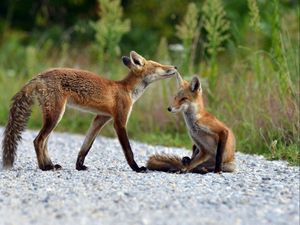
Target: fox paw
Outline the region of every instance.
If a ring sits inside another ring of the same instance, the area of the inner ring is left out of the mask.
[[[179,174],[181,173],[181,170],[178,170],[178,168],[171,168],[166,172]]]
[[[76,169],[79,171],[83,170],[87,170],[88,168],[88,167],[82,164],[83,165],[76,165]]]
[[[183,165],[186,166],[190,164],[191,160],[189,157],[186,156],[181,159],[183,160],[181,160]]]
[[[184,168],[179,171],[177,172],[180,174],[184,174],[190,172],[185,168]]]
[[[189,172],[201,174],[203,174],[203,175],[210,172],[206,167],[199,167],[201,168],[197,167],[193,169]]]
[[[55,164],[53,169],[56,170],[58,170],[62,169],[62,166],[58,164]]]
[[[44,171],[54,170],[58,170],[63,168],[58,164],[52,165],[54,164],[47,164],[49,165],[45,165],[39,168]]]
[[[142,173],[143,173],[147,172],[147,168],[143,166],[141,167],[137,167],[139,168],[135,170],[135,172]]]
[[[215,168],[214,173],[221,174],[222,172],[222,170],[220,169],[216,169]]]

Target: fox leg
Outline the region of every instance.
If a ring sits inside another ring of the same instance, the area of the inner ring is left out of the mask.
[[[222,166],[223,156],[225,149],[226,144],[228,136],[228,131],[226,130],[224,130],[219,133],[219,139],[217,149],[215,163],[215,168],[214,172],[216,173],[220,173],[222,170]]]
[[[193,150],[191,159],[195,158],[197,154],[201,153],[200,152],[200,149],[194,144],[192,148],[192,150]]]
[[[195,169],[198,165],[203,163],[210,159],[211,157],[211,156],[201,149],[200,151],[198,148],[198,153],[192,158],[189,164],[188,166],[187,164],[187,170],[189,171],[193,171],[193,169]]]
[[[215,168],[215,160],[212,158],[200,164],[191,171],[192,173],[196,173],[205,174],[209,172],[213,172]]]
[[[214,165],[215,165],[214,161],[212,162],[208,158],[208,160],[199,165],[190,171],[193,173],[196,173],[205,174],[209,172],[212,172],[214,169]],[[193,152],[192,159],[196,157],[200,152],[199,148],[195,145],[193,145]]]
[[[79,170],[86,170],[87,168],[84,164],[84,162],[85,158],[89,151],[96,137],[100,131],[101,129],[111,118],[110,116],[97,115],[94,119],[87,133],[86,137],[78,155],[76,165],[76,169]]]
[[[146,167],[139,167],[136,162],[135,163],[134,157],[127,134],[126,127],[127,118],[125,119],[120,119],[117,115],[114,119],[114,128],[117,134],[118,138],[123,150],[126,159],[128,164],[131,168],[133,170],[137,172],[142,172],[147,170]]]
[[[222,171],[225,172],[234,172],[236,168],[236,164],[235,161],[230,162],[224,163],[223,162]]]
[[[191,160],[198,154],[199,154],[199,150],[200,151],[196,145],[194,144],[192,147],[192,152],[193,150],[191,158],[187,156],[183,157],[182,160],[183,165],[186,166],[189,164],[190,164]]]
[[[34,140],[34,145],[37,157],[38,163],[39,168],[42,170],[48,170],[57,169],[61,168],[61,166],[57,164],[55,165],[54,166],[48,154],[47,146],[48,138],[50,134],[59,122],[60,121],[65,110],[65,105],[66,101],[62,101],[62,104],[56,104],[53,110],[49,110],[46,108],[43,109],[43,126],[38,135]]]
[[[204,174],[210,172],[214,172],[215,168],[215,162],[214,160],[210,160],[208,161],[203,163],[199,165],[194,169],[190,172],[195,173],[199,173]],[[234,172],[236,168],[236,164],[235,161],[231,161],[233,162],[227,162],[222,164],[222,172]]]

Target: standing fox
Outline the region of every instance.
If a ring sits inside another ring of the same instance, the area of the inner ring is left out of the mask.
[[[3,150],[3,168],[12,168],[16,152],[18,142],[21,138],[21,134],[25,127],[31,112],[31,107],[34,102],[34,96],[39,100],[43,115],[43,126],[34,142],[39,168],[43,170],[49,170],[62,168],[59,164],[54,165],[48,155],[47,142],[50,134],[59,122],[64,113],[66,105],[90,112],[96,115],[87,133],[86,137],[78,155],[76,166],[76,170],[84,170],[88,168],[83,163],[97,135],[101,129],[109,120],[113,119],[114,123],[114,127],[128,163],[132,170],[139,172],[146,170],[146,167],[139,167],[135,161],[128,138],[126,130],[126,126],[133,104],[142,94],[151,82],[170,77],[177,73],[177,68],[173,66],[162,65],[156,62],[145,59],[134,51],[130,51],[130,57],[123,56],[122,61],[130,70],[127,76],[122,81],[116,81],[108,80],[91,72],[81,70],[62,68],[49,70],[38,75],[26,84],[13,98],[9,114],[8,122],[4,132],[4,137],[2,146]]]
[[[233,172],[235,169],[235,159],[234,155],[235,149],[235,138],[233,133],[227,126],[205,110],[203,101],[201,84],[198,78],[194,77],[190,83],[184,80],[183,81],[178,72],[177,77],[177,81],[180,88],[178,92],[175,96],[171,105],[167,110],[173,113],[182,112],[190,136],[194,143],[192,157],[183,157],[182,159],[176,156],[162,155],[155,155],[151,156],[147,163],[147,169],[154,170],[169,172],[186,172],[203,173],[215,171],[215,173],[224,172]]]

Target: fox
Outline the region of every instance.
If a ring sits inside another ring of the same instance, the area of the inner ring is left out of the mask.
[[[159,154],[153,155],[147,160],[146,167],[150,170],[183,173],[187,172],[204,174],[210,172],[220,173],[223,172],[234,172],[236,167],[235,158],[235,154],[236,142],[234,134],[232,130],[210,113],[205,110],[201,83],[198,77],[196,76],[192,78],[191,82],[182,79],[179,73],[177,73],[177,83],[179,88],[167,110],[172,113],[182,113],[190,137],[193,143],[191,158],[187,156],[182,158],[178,156],[174,155]]]
[[[141,96],[149,85],[156,81],[174,76],[177,72],[177,67],[172,65],[163,65],[157,62],[151,60],[147,60],[136,52],[132,50],[128,56],[122,56],[122,63],[129,68],[127,76],[121,80],[116,81],[107,79],[94,73],[89,71],[69,68],[54,68],[41,73],[26,83],[21,89],[12,99],[7,124],[4,131],[4,137],[2,143],[3,156],[2,154],[3,168],[7,169],[12,168],[16,155],[17,146],[22,137],[22,132],[26,129],[26,125],[30,116],[32,106],[37,98],[42,112],[43,120],[43,124],[41,129],[33,142],[39,168],[43,171],[61,169],[61,165],[57,164],[53,164],[48,154],[47,142],[51,133],[60,121],[65,111],[66,106],[75,108],[95,115],[78,154],[76,164],[76,170],[86,170],[88,167],[84,165],[84,161],[96,137],[105,124],[112,120],[114,129],[118,138],[128,164],[133,171],[140,172],[147,171],[145,166],[139,167],[135,160],[128,137],[126,127],[134,104]]]

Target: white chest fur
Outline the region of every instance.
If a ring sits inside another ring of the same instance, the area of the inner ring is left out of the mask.
[[[144,92],[148,86],[148,84],[146,82],[142,81],[141,83],[137,84],[135,88],[133,90],[131,94],[131,97],[134,102],[140,98],[140,97]]]
[[[210,130],[210,128],[205,125],[200,123],[199,119],[201,118],[201,115],[200,115],[196,113],[195,109],[191,108],[190,108],[185,112],[183,114],[184,118],[191,138],[198,147],[199,149],[204,148],[210,152],[214,152],[216,150],[217,144],[215,139],[214,138],[215,134]]]

